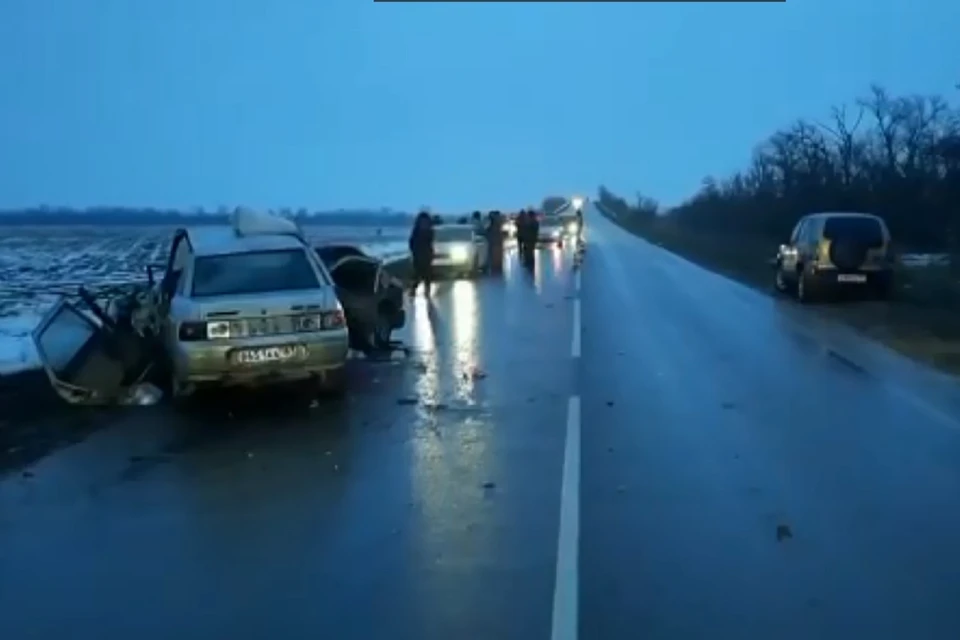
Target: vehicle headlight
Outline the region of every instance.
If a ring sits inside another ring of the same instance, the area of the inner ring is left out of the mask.
[[[576,209],[580,209],[582,207],[583,203],[583,198],[579,197],[574,197],[572,200],[573,207]]]
[[[456,246],[451,248],[450,253],[451,259],[457,262],[466,262],[470,256],[470,252],[468,248],[464,246]]]
[[[567,226],[567,233],[573,235],[571,234],[576,234],[578,230],[578,226],[576,222],[572,222],[574,223],[569,223]]]

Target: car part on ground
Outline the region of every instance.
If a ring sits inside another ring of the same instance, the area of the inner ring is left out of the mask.
[[[133,321],[134,313],[130,305],[115,305],[121,315],[111,316],[91,294],[81,288],[79,293],[85,307],[62,298],[49,309],[33,332],[33,340],[42,365],[55,392],[68,403],[78,405],[92,405],[129,404],[140,394],[140,387],[147,383],[154,372],[158,347],[156,336],[137,327]],[[139,293],[133,293],[130,298],[143,301]]]

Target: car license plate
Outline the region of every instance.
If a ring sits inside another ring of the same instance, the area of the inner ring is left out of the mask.
[[[865,283],[867,279],[865,275],[861,274],[839,274],[837,277],[838,282],[849,283]]]
[[[236,362],[243,364],[251,364],[279,362],[291,359],[297,354],[297,349],[293,346],[278,346],[274,347],[267,347],[252,349],[246,349],[237,351],[234,356]]]

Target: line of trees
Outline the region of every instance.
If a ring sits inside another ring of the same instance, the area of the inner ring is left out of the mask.
[[[871,86],[868,93],[851,104],[833,107],[825,120],[802,119],[777,132],[756,148],[749,167],[725,179],[705,178],[699,191],[684,203],[666,212],[677,225],[709,233],[747,233],[782,241],[800,216],[814,211],[863,211],[883,215],[901,245],[916,249],[956,251],[960,246],[960,110],[941,96],[893,96],[880,86]],[[640,221],[653,221],[660,212],[656,201],[638,194],[632,203],[600,186],[598,197],[607,208]]]

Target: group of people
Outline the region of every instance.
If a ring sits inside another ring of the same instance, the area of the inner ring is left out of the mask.
[[[422,282],[428,292],[432,281],[432,268],[434,256],[434,227],[441,223],[439,216],[432,216],[426,212],[421,212],[416,216],[409,240],[409,248],[412,259],[413,272],[412,293]],[[503,216],[500,211],[490,211],[485,221],[480,211],[474,211],[471,222],[476,233],[486,239],[488,255],[487,263],[490,271],[494,273],[502,272],[503,267],[504,245]]]
[[[417,214],[409,240],[409,244],[413,265],[413,291],[422,282],[430,290],[434,250],[434,227],[442,222],[439,216],[432,216],[426,211]],[[470,220],[476,234],[486,239],[488,255],[487,265],[492,273],[502,273],[504,254],[504,244],[507,234],[504,228],[504,218],[501,211],[489,211],[485,219],[480,211],[474,211]],[[519,211],[515,217],[516,236],[519,254],[524,264],[533,266],[536,248],[540,231],[540,219],[538,213],[533,209]],[[576,215],[578,244],[582,244],[582,212],[577,208]]]

